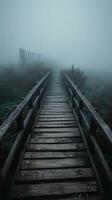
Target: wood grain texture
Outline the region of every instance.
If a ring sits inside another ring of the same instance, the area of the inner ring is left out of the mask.
[[[48,159],[48,158],[52,159],[57,158],[55,159],[59,158],[57,159],[64,158],[74,158],[87,157],[87,152],[85,151],[81,151],[77,152],[71,151],[67,152],[69,151],[38,151],[38,153],[36,152],[28,152],[26,151],[24,158],[27,159],[40,159],[38,158],[43,159]]]
[[[42,151],[53,150],[51,151],[58,150],[56,151],[61,150],[64,151],[62,150],[71,151],[69,150],[73,151],[72,150],[76,151],[80,151],[85,150],[85,147],[83,143],[68,143],[64,144],[28,144],[27,149],[29,151],[33,151],[44,150]]]
[[[94,176],[94,175],[91,169],[89,168],[82,168],[78,169],[72,168],[67,169],[64,168],[60,169],[54,169],[38,170],[21,170],[18,174],[17,181],[23,181],[21,182],[32,181],[38,181],[55,180],[53,181],[59,180],[72,179],[76,179],[93,178]]]
[[[66,158],[62,159],[46,159],[30,160],[23,160],[21,167],[21,169],[38,169],[42,168],[40,169],[49,168],[61,168],[76,167],[84,167],[84,166],[86,167],[90,165],[90,164],[86,158],[71,158],[65,159]]]
[[[45,184],[44,183],[40,184],[34,184],[26,185],[28,184],[22,185],[17,185],[14,187],[14,191],[13,196],[16,196],[20,198],[23,197],[33,197],[37,196],[38,197],[40,196],[45,198],[45,197],[49,196],[71,194],[77,193],[76,194],[82,193],[80,194],[87,193],[94,193],[98,192],[98,188],[96,182],[94,181],[89,181],[85,182],[75,182],[75,185],[74,182],[57,183],[53,183]]]

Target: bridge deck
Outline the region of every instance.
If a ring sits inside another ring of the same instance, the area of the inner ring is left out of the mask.
[[[25,154],[16,178],[12,193],[12,199],[32,199],[30,200],[37,199],[50,199],[81,200],[93,200],[97,200],[101,199],[99,189],[95,175],[90,162],[83,140],[81,136],[80,131],[71,109],[67,101],[64,91],[61,87],[60,82],[54,82],[49,89],[45,98],[45,100],[40,113],[36,121],[32,132],[31,137],[27,146]]]

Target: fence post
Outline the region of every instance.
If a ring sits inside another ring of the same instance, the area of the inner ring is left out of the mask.
[[[22,112],[21,112],[16,120],[17,122],[17,130],[18,132],[24,128],[23,120],[23,116]]]
[[[73,89],[72,94],[73,92],[72,102],[72,106],[74,110],[75,108],[75,104],[74,99],[76,95],[75,91]]]
[[[80,125],[82,122],[82,117],[80,111],[82,111],[84,106],[82,100],[80,98],[79,103],[79,111],[78,109],[79,114],[79,116],[78,114]]]

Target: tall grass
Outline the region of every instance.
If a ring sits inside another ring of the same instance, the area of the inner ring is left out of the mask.
[[[13,65],[1,66],[0,67],[0,125],[3,121],[10,113],[15,107],[24,97],[28,92],[36,83],[36,82],[40,80],[43,75],[48,71],[48,69],[45,64],[40,63],[36,63],[31,65],[27,64],[23,66],[22,65],[14,67]]]

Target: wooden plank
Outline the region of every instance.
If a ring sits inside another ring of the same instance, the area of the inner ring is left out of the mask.
[[[47,115],[49,114],[42,115],[44,114],[40,114],[39,117],[39,119],[53,119],[51,118],[56,119],[63,119],[67,118],[65,119],[72,118],[73,120],[74,116],[72,114],[66,115],[65,114],[63,115],[64,114],[60,115],[55,114],[49,115],[51,114]]]
[[[68,111],[71,112],[73,111],[69,108],[67,107],[63,107],[61,106],[59,107],[43,107],[42,111],[45,112],[49,111],[52,112],[60,112],[58,111],[63,112],[65,112],[65,109],[68,113]]]
[[[36,132],[36,131],[32,133],[32,137],[36,138],[36,137],[40,136],[41,137],[49,137],[47,138],[52,137],[59,137],[57,138],[62,137],[70,137],[68,138],[73,137],[79,137],[81,135],[79,131],[77,131],[71,132],[73,131],[69,132],[51,132],[53,131],[49,132]]]
[[[53,113],[57,115],[64,114],[72,114],[72,111],[70,110],[62,109],[64,110],[60,109],[55,110],[57,109],[43,109],[40,114],[53,114]]]
[[[79,128],[74,127],[72,128],[38,128],[34,127],[34,132],[42,132],[40,133],[44,132],[48,133],[47,132],[51,133],[49,132],[54,133],[56,133],[61,132],[59,133],[64,132],[71,132],[71,131],[73,132],[78,131],[79,133]]]
[[[57,113],[53,113],[52,111],[51,115],[50,112],[49,114],[43,113],[45,114],[41,113],[39,114],[39,118],[44,117],[48,118],[47,117],[47,116],[50,117],[51,116],[51,119],[54,115],[54,117],[58,116],[56,117],[63,117],[64,118],[69,117],[67,118],[71,117],[74,118],[74,117],[73,113],[59,113],[61,114]]]
[[[54,180],[59,179],[57,180],[64,179],[82,179],[93,178],[94,176],[94,175],[91,169],[89,168],[73,168],[67,169],[68,168],[64,169],[52,169],[48,170],[50,169],[40,170],[21,170],[18,174],[16,181],[23,181],[21,182],[26,181],[24,182],[29,181],[39,181]]]
[[[54,95],[50,95],[48,96],[47,94],[45,101],[51,100],[54,99],[52,100],[57,100],[61,101],[62,99],[62,102],[66,100],[65,95],[61,94],[63,95],[59,95],[57,93],[54,97]]]
[[[62,94],[62,95],[58,93],[54,94],[49,94],[49,96],[47,96],[47,99],[52,99],[50,100],[55,99],[64,99],[65,96]]]
[[[70,158],[64,159],[65,158],[61,159],[46,159],[30,160],[23,160],[21,167],[21,169],[43,169],[47,168],[45,169],[50,168],[61,168],[76,167],[86,167],[90,165],[90,164],[86,158]]]
[[[60,103],[56,104],[53,104],[53,106],[50,102],[50,104],[43,104],[43,105],[42,109],[46,109],[44,108],[51,109],[59,109],[57,110],[62,109],[67,109],[72,110],[68,105],[67,103],[62,103],[58,104]]]
[[[67,103],[67,100],[65,99],[60,100],[62,99],[48,99],[46,98],[44,102],[45,103],[50,103],[48,102],[55,103]]]
[[[24,156],[24,159],[40,159],[38,158],[42,159],[40,158],[44,159],[45,157],[45,159],[52,158],[50,159],[57,158],[76,158],[80,157],[78,158],[82,157],[85,158],[83,157],[87,157],[87,152],[85,151],[78,151],[80,152],[72,151],[68,151],[70,152],[64,151],[45,151],[47,152],[43,151],[40,151],[36,152],[26,152]]]
[[[46,109],[44,108],[51,109],[67,109],[72,110],[70,106],[66,103],[65,102],[63,103],[56,103],[58,104],[54,103],[54,104],[49,103],[43,104],[43,105],[42,109]]]
[[[74,126],[77,126],[77,123],[74,121],[45,121],[47,122],[43,121],[45,122],[40,121],[42,122],[39,121],[34,124],[37,126],[50,126],[50,125],[54,126],[58,127],[56,126],[62,126],[60,125],[65,126],[63,125],[67,126],[68,124],[68,128],[70,126],[76,125]]]
[[[85,147],[83,143],[69,143],[65,144],[28,144],[27,149],[27,150],[31,151],[35,151],[42,150],[44,151],[49,150],[53,150],[51,151],[55,150],[60,151],[60,150],[64,151],[62,150],[71,151],[69,150],[80,151],[85,150]]]
[[[39,116],[40,120],[42,118],[73,118],[73,115],[71,114],[66,115],[68,114],[55,114],[51,113],[53,114],[40,114]]]
[[[55,110],[57,109],[52,110],[54,109],[43,109],[40,114],[54,114],[58,115],[65,114],[72,114],[72,111],[70,110],[62,109],[64,110],[60,109]]]
[[[52,104],[55,103],[53,104],[58,103],[67,103],[67,100],[58,100],[60,99],[56,100],[55,99],[53,100],[45,100],[44,102],[45,104],[52,103]]]
[[[49,102],[63,102],[61,103],[65,102],[65,98],[55,98],[51,97],[53,98],[46,98],[46,101]]]
[[[75,182],[75,185],[74,182],[70,182],[60,183],[62,182],[56,183],[51,183],[47,184],[47,183],[27,185],[27,184],[22,185],[18,185],[14,187],[13,197],[23,198],[24,197],[37,197],[42,196],[47,198],[47,196],[62,195],[72,194],[91,193],[91,192],[94,193],[98,192],[98,188],[96,182],[94,181],[89,181],[85,182]]]
[[[62,115],[66,114],[64,115],[68,114],[72,114],[72,111],[68,111],[62,110],[63,111],[59,110],[54,110],[56,111],[52,110],[43,110],[39,113],[42,114],[53,114],[54,115],[55,114],[60,115],[64,114]]]
[[[64,91],[62,90],[53,90],[55,91],[50,90],[47,94],[47,97],[52,96],[65,96]]]
[[[48,95],[47,94],[46,99],[53,99],[51,98],[58,99],[64,99],[65,95],[61,94],[63,95],[59,95],[55,94],[57,95],[50,95],[52,96]]]
[[[34,124],[39,125],[51,125],[49,124],[56,125],[65,125],[76,124],[76,121],[72,119],[72,121],[63,121],[65,120],[61,121],[48,121],[44,122],[46,121],[42,122],[38,121]]]
[[[55,90],[55,86],[54,88],[54,91],[50,90],[47,94],[47,98],[49,98],[51,95],[55,97],[55,96],[59,98],[61,97],[65,97],[64,91],[62,90]],[[56,93],[61,93],[59,95]]]
[[[54,144],[62,143],[66,143],[64,144],[68,143],[72,143],[77,142],[75,143],[80,142],[82,142],[82,138],[80,137],[69,138],[67,137],[63,137],[57,138],[59,137],[53,138],[44,138],[39,137],[35,138],[31,138],[29,142],[30,143],[39,143],[37,144],[42,143],[47,143],[45,144],[50,143],[56,143]]]
[[[40,118],[39,117],[38,122],[49,122],[47,123],[54,122],[68,122],[75,121],[75,118],[74,120],[71,116],[71,119],[70,117],[68,118]]]
[[[66,107],[62,105],[61,107],[61,104],[59,108],[59,106],[57,107],[53,107],[55,106],[51,107],[50,106],[48,107],[43,107],[42,111],[58,111],[56,112],[61,111],[65,111],[65,109],[68,113],[68,111],[72,112],[72,111],[67,105]]]
[[[45,97],[50,98],[51,94],[53,94],[51,95],[58,98],[65,97],[64,90],[63,92],[62,90],[60,95],[55,94],[56,91],[49,91],[51,92],[46,94],[48,95]],[[55,89],[55,88],[54,87],[54,89]],[[58,93],[58,90],[57,91]]]
[[[67,128],[71,127],[69,128],[74,127],[78,127],[77,123],[72,123],[66,124],[67,123],[62,124],[64,123],[57,124],[59,123],[49,124],[44,124],[46,123],[41,124],[37,123],[36,125],[35,123],[35,129],[36,127],[39,128],[43,128],[41,129],[46,128],[66,128],[67,126]]]
[[[72,112],[73,111],[69,108],[68,107],[67,105],[66,107],[62,105],[58,106],[51,106],[53,107],[49,106],[44,106],[42,110],[45,111],[66,111],[64,110],[68,111]]]
[[[70,108],[67,103],[56,103],[58,104],[54,103],[55,104],[51,103],[45,103],[47,104],[43,104],[43,108],[49,108],[53,109],[54,108],[59,108],[57,109],[61,108],[65,108],[70,109]]]
[[[89,194],[83,194],[75,195],[71,194],[70,197],[61,198],[59,197],[54,199],[57,200],[102,200],[102,196],[101,195]],[[71,196],[72,196],[72,197],[71,198]]]
[[[52,109],[56,109],[54,108],[58,109],[62,108],[67,109],[65,108],[70,109],[70,107],[65,103],[61,103],[55,104],[57,103],[52,104],[50,103],[46,103],[48,104],[44,104],[43,107],[43,108]]]

